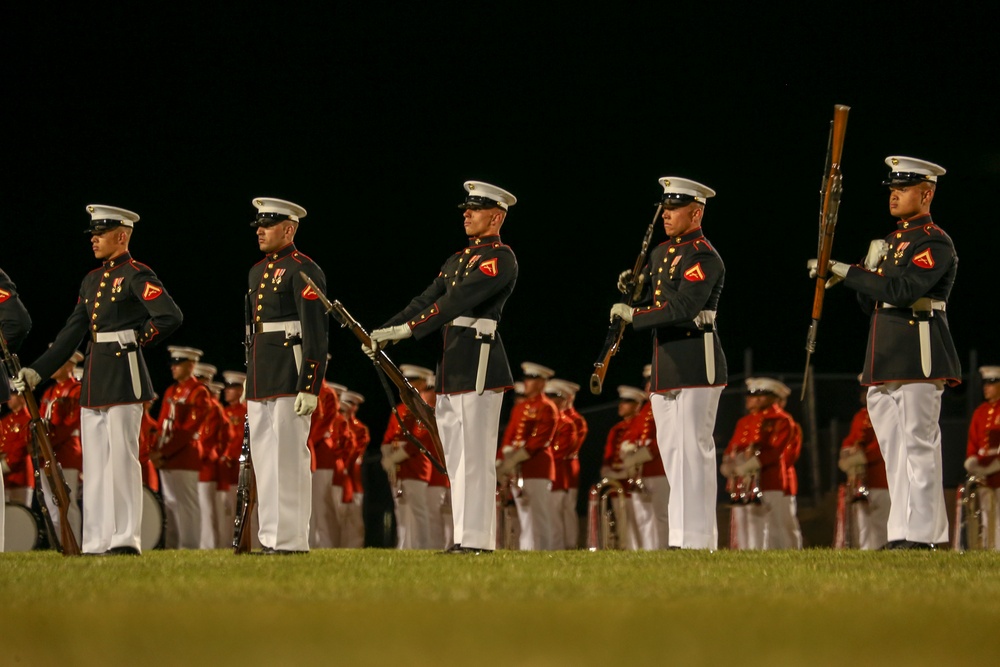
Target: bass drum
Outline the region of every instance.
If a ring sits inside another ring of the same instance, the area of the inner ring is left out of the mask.
[[[12,552],[24,552],[39,549],[44,539],[44,527],[42,519],[29,508],[17,503],[6,503],[4,508],[5,514],[4,536],[5,542],[3,551]]]
[[[154,549],[163,549],[165,540],[165,526],[166,522],[164,508],[161,496],[147,486],[143,486],[143,495],[141,525],[141,548],[143,552]]]

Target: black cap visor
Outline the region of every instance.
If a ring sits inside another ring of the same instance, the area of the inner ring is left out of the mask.
[[[914,185],[923,182],[932,182],[927,175],[913,172],[891,172],[887,178],[882,183],[883,186],[890,187],[902,187]]]
[[[85,235],[98,235],[117,228],[123,225],[122,221],[117,219],[101,219],[99,220],[92,220],[89,227],[83,231]]]
[[[696,201],[695,197],[691,195],[680,193],[664,193],[658,205],[659,205],[668,210],[672,210],[684,207],[691,203]]]
[[[468,209],[477,210],[493,208],[501,208],[496,200],[484,196],[476,195],[469,195],[464,202],[458,205],[458,208],[463,209]]]
[[[287,214],[272,212],[268,212],[266,213],[258,213],[254,221],[249,224],[253,228],[264,227],[266,228],[274,226],[290,218]]]

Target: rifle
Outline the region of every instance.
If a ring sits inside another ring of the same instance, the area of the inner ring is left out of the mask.
[[[374,364],[379,373],[392,410],[405,435],[431,463],[441,473],[447,475],[444,459],[443,445],[441,441],[433,409],[426,403],[384,351],[379,348],[374,360]],[[338,300],[331,301],[307,274],[300,272],[301,276],[318,296],[326,311],[330,315],[344,328],[348,328],[363,345],[371,349],[372,345],[369,333],[346,309]],[[396,407],[396,403],[386,381],[386,377],[398,390],[400,400],[417,420],[423,424],[431,436],[433,452],[429,451],[406,427]]]
[[[239,462],[240,466],[236,500],[236,507],[234,527],[233,548],[235,554],[249,553],[251,546],[251,516],[257,501],[256,496],[256,487],[250,449],[249,415],[245,416],[243,440]]]
[[[837,104],[834,108],[834,116],[831,122],[823,180],[821,185],[820,196],[819,231],[816,282],[812,312],[812,320],[808,331],[805,349],[807,353],[802,393],[804,399],[808,381],[811,356],[815,349],[818,324],[821,317],[828,275],[829,265],[842,190],[841,160],[845,136],[849,106]]]
[[[81,550],[68,519],[68,511],[70,503],[69,489],[61,468],[57,462],[45,424],[40,415],[36,399],[32,391],[26,388],[22,393],[31,418],[29,424],[35,447],[40,451],[43,472],[49,484],[60,517],[60,540],[56,541],[56,546],[64,556],[81,556]],[[0,334],[0,347],[2,347],[3,363],[11,379],[16,379],[21,368],[18,357],[10,351],[4,338]],[[40,498],[43,515],[51,523],[51,518],[44,502],[44,498]],[[38,473],[36,462],[36,478]]]
[[[591,376],[590,389],[593,394],[601,394],[605,376],[612,357],[617,353],[627,322],[616,316],[611,323],[602,349],[594,365],[595,369]],[[643,238],[641,249],[627,282],[626,303],[631,306],[639,296],[642,286],[639,277],[645,264],[650,242],[662,210],[662,204],[657,207],[653,218]]]

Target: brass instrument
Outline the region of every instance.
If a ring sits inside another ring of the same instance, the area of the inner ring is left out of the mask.
[[[994,490],[988,486],[983,478],[976,475],[969,475],[965,481],[957,490],[956,515],[956,527],[952,545],[955,550],[962,552],[973,550],[991,550],[996,548],[995,519],[992,514],[996,507]]]
[[[624,549],[627,544],[627,504],[625,500],[625,488],[619,480],[605,477],[590,489],[588,500],[588,527],[587,546],[590,551],[610,549]]]
[[[748,475],[742,476],[736,475],[734,478],[734,488],[730,495],[732,500],[735,495],[735,502],[742,505],[761,504],[763,499],[763,495],[759,485],[760,480],[759,469]],[[743,461],[747,461],[756,455],[749,447],[743,451]]]

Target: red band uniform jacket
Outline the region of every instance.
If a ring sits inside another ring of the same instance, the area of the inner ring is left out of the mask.
[[[527,398],[513,407],[502,440],[502,445],[523,448],[531,457],[520,463],[520,476],[527,479],[536,478],[553,480],[555,473],[554,457],[551,447],[559,417],[556,405],[542,393],[531,398]]]
[[[720,256],[698,227],[684,235],[671,238],[654,248],[643,271],[645,288],[633,316],[632,326],[636,331],[652,329],[654,340],[651,385],[652,392],[663,392],[690,387],[724,386],[727,382],[727,365],[719,337],[712,324],[701,330],[693,321],[702,310],[716,311],[724,282],[725,268]],[[709,329],[714,333],[713,348],[715,375],[711,383],[707,377],[704,335]]]
[[[156,454],[160,461],[159,467],[163,469],[172,469],[200,471],[202,463],[202,450],[200,440],[200,431],[205,420],[214,408],[208,388],[193,376],[182,382],[173,384],[165,390],[158,421],[158,430],[162,434],[167,427],[165,439]]]
[[[842,449],[856,446],[862,450],[866,456],[867,464],[865,484],[869,488],[888,489],[886,467],[873,426],[870,419],[867,407],[862,407],[853,417],[849,432],[842,442]]]
[[[573,417],[564,410],[558,413],[558,421],[551,448],[554,460],[554,474],[552,491],[565,491],[569,489],[571,470],[569,466],[570,457],[575,456],[578,451],[577,445],[579,441],[576,423]]]
[[[923,297],[947,303],[956,277],[958,258],[951,238],[932,221],[930,215],[898,222],[896,231],[886,237],[887,250],[874,272],[855,265],[850,267],[844,284],[858,292],[858,300],[863,310],[872,314],[861,385],[900,381],[942,380],[956,386],[961,379],[961,366],[949,329],[947,313],[943,310],[931,310],[915,314],[910,306]],[[919,323],[921,319],[929,320],[931,347],[931,373],[926,377],[922,371],[919,337]],[[883,306],[890,303],[894,308]]]
[[[25,487],[34,488],[34,469],[28,449],[28,445],[31,434],[29,424],[31,417],[26,407],[16,412],[7,412],[0,420],[0,451],[9,471],[3,475],[5,488]]]
[[[405,434],[396,417],[391,416],[382,440],[383,445],[401,446],[394,443],[401,443],[409,458],[405,459],[396,465],[397,479],[408,479],[429,482],[431,478],[431,472],[432,466],[429,460]],[[425,449],[429,449],[433,446],[431,434],[404,404],[400,403],[397,407],[397,411],[405,427],[413,437],[417,439]]]
[[[501,243],[499,235],[471,239],[468,247],[445,260],[436,279],[395,316],[383,324],[383,328],[405,323],[411,328],[414,338],[419,340],[437,331],[443,331],[443,354],[436,373],[436,391],[441,395],[475,391],[481,343],[474,328],[449,325],[457,317],[484,318],[499,322],[504,305],[514,288],[518,272],[518,264],[511,248]],[[498,331],[491,342],[485,381],[485,390],[507,389],[513,386],[513,379],[501,338]]]
[[[81,383],[71,377],[54,384],[47,388],[42,397],[39,407],[41,413],[46,419],[52,447],[58,463],[64,469],[82,470],[82,453],[80,435],[80,403]]]
[[[650,401],[645,401],[640,409],[629,423],[624,435],[622,442],[632,442],[638,447],[647,448],[652,458],[643,463],[639,476],[643,478],[658,476],[665,476],[665,471],[656,441],[656,434],[655,421],[652,410],[652,405]]]
[[[133,260],[129,253],[122,253],[86,275],[82,282],[75,308],[51,346],[30,366],[44,378],[50,376],[69,359],[85,336],[89,339],[84,361],[80,403],[82,407],[96,409],[151,400],[154,392],[141,348],[160,343],[182,324],[182,313],[150,267]],[[130,330],[135,332],[136,343],[122,345],[117,342],[95,342],[95,334]],[[140,393],[134,392],[130,358],[135,352]]]
[[[305,392],[319,395],[326,368],[329,320],[317,295],[299,274],[304,271],[322,291],[326,290],[324,273],[316,263],[290,244],[270,254],[250,269],[246,305],[246,323],[250,344],[248,349],[246,391],[247,400],[265,400]],[[264,323],[301,322],[301,335],[289,335],[284,331],[258,332]],[[296,346],[301,351],[301,369],[296,365]]]
[[[0,332],[12,353],[17,351],[31,329],[31,319],[28,312],[19,298],[15,284],[4,271],[0,268]],[[7,380],[0,380],[0,403],[5,402],[11,396]]]
[[[979,464],[985,467],[991,465],[1000,455],[1000,401],[983,402],[974,412],[968,434],[967,451],[966,458],[976,456]],[[1000,488],[1000,472],[989,475],[986,480],[987,485],[995,489]]]
[[[760,465],[758,486],[763,491],[784,491],[787,485],[786,468],[782,460],[783,454],[793,435],[792,419],[775,403],[758,412],[746,415],[737,422],[727,453],[745,452],[748,448],[758,458]]]

